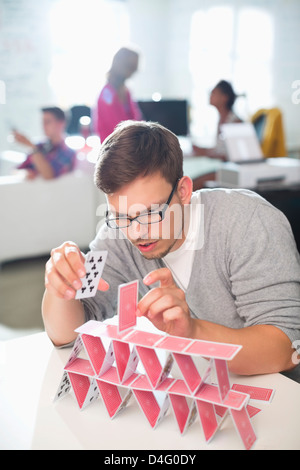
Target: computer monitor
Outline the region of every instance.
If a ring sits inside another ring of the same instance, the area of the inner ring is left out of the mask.
[[[80,130],[80,118],[84,116],[92,117],[91,116],[91,109],[89,106],[83,105],[76,105],[70,108],[70,109],[68,122],[66,130],[67,134],[72,135],[78,135],[81,133]]]
[[[173,100],[168,100],[152,101],[139,101],[138,104],[142,113],[144,120],[149,121],[157,122],[167,128],[178,136],[187,136],[189,132],[188,119],[188,104],[187,100]]]
[[[221,125],[222,136],[224,140],[227,152],[228,160],[235,163],[243,163],[260,162],[264,161],[264,156],[256,133],[254,127],[251,123],[245,122],[243,123],[230,123]]]

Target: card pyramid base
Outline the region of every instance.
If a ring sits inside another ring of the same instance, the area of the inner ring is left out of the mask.
[[[202,428],[205,440],[209,443],[219,429],[226,416],[230,416],[246,450],[251,449],[256,440],[256,436],[250,418],[260,410],[248,404],[250,395],[232,389],[229,382],[227,364],[227,359],[220,357],[219,350],[226,358],[227,348],[221,343],[201,344],[200,340],[193,340],[171,337],[164,335],[148,333],[133,328],[120,335],[116,328],[108,328],[106,323],[92,321],[82,326],[66,365],[55,396],[55,401],[73,391],[80,410],[82,410],[100,398],[103,402],[110,418],[114,418],[131,403],[133,397],[153,430],[159,425],[170,408],[180,433],[184,435],[192,424],[198,419]],[[194,362],[195,356],[200,357],[199,350],[209,350],[217,352],[218,357],[211,356],[203,373],[198,370],[198,365]],[[173,365],[177,365],[182,374],[181,378],[174,378],[171,374]],[[164,363],[161,359],[161,352],[164,351]],[[187,351],[192,349],[193,353]]]

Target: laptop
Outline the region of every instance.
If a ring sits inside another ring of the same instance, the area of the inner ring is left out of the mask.
[[[254,127],[251,123],[246,123],[230,123],[221,125],[222,136],[224,140],[228,157],[228,161],[239,164],[248,163],[253,163],[266,162]]]

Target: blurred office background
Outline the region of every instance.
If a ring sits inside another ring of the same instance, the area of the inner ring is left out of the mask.
[[[39,108],[47,103],[55,103],[65,109],[77,104],[93,105],[102,86],[114,52],[124,44],[132,43],[140,49],[142,58],[139,72],[133,77],[130,84],[136,99],[151,99],[154,93],[159,93],[162,98],[188,98],[191,108],[191,133],[210,142],[215,137],[216,110],[208,105],[208,93],[221,78],[231,81],[236,92],[247,95],[236,102],[236,110],[242,117],[246,117],[262,107],[280,106],[284,114],[288,147],[300,147],[299,123],[300,73],[300,3],[295,0],[78,0],[0,0],[0,7],[0,142],[1,150],[7,148],[7,136],[13,126],[32,135],[40,135]]]
[[[241,118],[247,120],[260,108],[279,107],[283,113],[287,154],[299,158],[300,146],[300,0],[77,0],[0,0],[0,152],[20,150],[11,138],[11,130],[15,128],[34,139],[42,135],[40,113],[40,107],[54,104],[68,110],[77,105],[83,105],[92,108],[104,83],[114,52],[121,46],[131,44],[138,48],[141,54],[140,68],[128,84],[136,100],[187,100],[189,107],[189,135],[205,146],[213,145],[218,121],[217,111],[209,105],[209,92],[220,79],[229,80],[240,97],[236,101],[235,111]],[[24,331],[41,329],[40,304],[43,287],[43,271],[47,253],[40,257],[13,257],[2,263],[0,274],[0,340]],[[22,244],[22,224],[17,233],[11,233],[17,245]],[[0,200],[0,205],[7,205],[8,201]]]

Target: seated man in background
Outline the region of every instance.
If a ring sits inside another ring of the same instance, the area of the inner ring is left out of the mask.
[[[102,144],[95,172],[96,185],[107,197],[106,225],[103,225],[91,246],[92,250],[108,250],[108,255],[98,293],[94,298],[75,300],[76,290],[81,287],[81,277],[85,275],[84,258],[76,244],[68,242],[53,250],[46,266],[45,281],[46,288],[42,309],[46,331],[55,345],[61,346],[76,339],[75,329],[89,319],[102,320],[115,314],[119,285],[139,278],[141,299],[135,315],[147,317],[155,327],[172,335],[211,341],[239,344],[243,346],[240,352],[230,363],[230,371],[246,375],[278,372],[294,369],[296,365],[292,358],[300,337],[300,260],[290,226],[282,213],[254,192],[241,189],[222,189],[193,191],[191,179],[183,174],[183,155],[177,138],[173,133],[156,123],[126,121],[121,124]]]
[[[64,174],[72,171],[74,167],[76,155],[74,151],[65,144],[64,137],[66,118],[64,112],[58,107],[42,108],[43,118],[43,127],[45,135],[48,139],[43,142],[36,144],[25,136],[14,130],[14,137],[17,142],[33,149],[22,164],[17,168],[27,170],[27,177],[30,179],[40,176],[46,179],[52,179]]]

